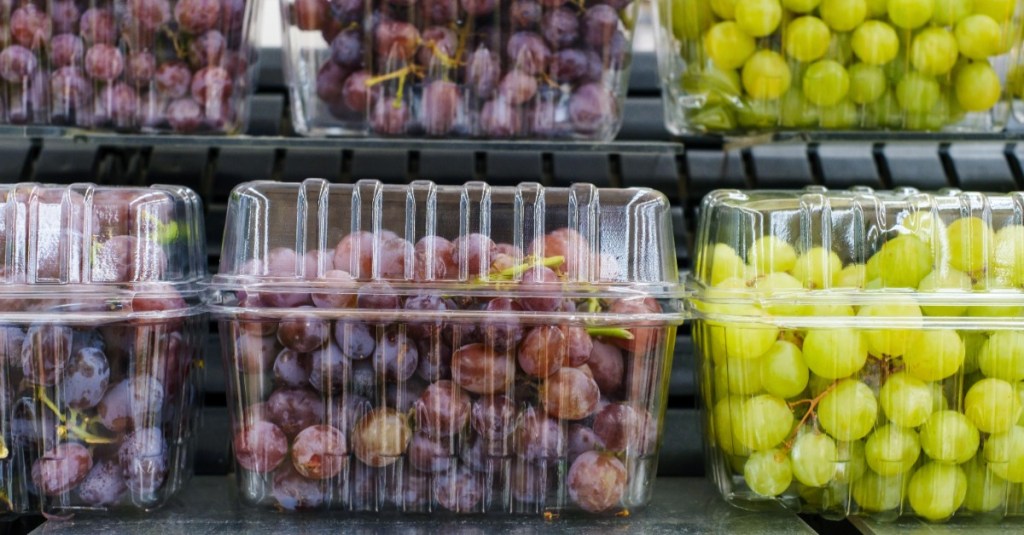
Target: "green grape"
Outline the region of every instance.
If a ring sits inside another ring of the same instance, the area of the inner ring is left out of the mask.
[[[909,111],[906,115],[905,124],[906,128],[913,130],[938,130],[944,127],[946,124],[954,121],[950,104],[950,100],[945,94],[940,93],[939,97],[932,109],[927,112],[915,112]]]
[[[785,9],[795,13],[809,13],[816,9],[820,3],[821,0],[782,0],[782,5]]]
[[[728,21],[715,24],[704,35],[704,47],[708,56],[718,68],[725,70],[739,69],[755,52],[756,46],[753,37],[745,33],[736,22]]]
[[[942,410],[932,414],[921,427],[919,434],[922,449],[929,458],[936,461],[959,464],[966,462],[973,458],[978,449],[980,442],[980,435],[978,429],[961,413],[951,410]]]
[[[932,292],[948,290],[970,291],[972,287],[972,280],[966,273],[950,268],[945,268],[933,271],[924,277],[918,285],[918,290],[922,292]],[[921,305],[922,313],[931,316],[961,316],[967,312],[967,305]]]
[[[923,381],[938,381],[954,375],[961,367],[965,358],[965,345],[956,331],[945,329],[937,329],[922,331],[914,342],[908,346],[903,355],[905,370],[909,375]]]
[[[896,97],[901,107],[908,112],[922,114],[932,111],[941,96],[941,90],[938,83],[934,77],[915,72],[908,72],[898,83],[896,89]]]
[[[867,15],[868,8],[866,0],[822,0],[819,10],[822,19],[827,23],[829,27],[839,32],[844,32],[851,31],[864,21]]]
[[[784,34],[784,48],[788,56],[802,62],[808,62],[816,60],[824,56],[828,50],[831,38],[831,33],[828,27],[821,19],[811,16],[803,16],[794,20],[787,25]]]
[[[933,27],[921,31],[914,37],[911,47],[911,60],[913,65],[919,72],[929,75],[941,75],[950,72],[956,63],[959,56],[958,53],[957,40],[949,30]]]
[[[742,101],[737,105],[736,114],[739,125],[751,128],[765,128],[774,126],[778,121],[780,114],[778,100],[759,100],[752,100]]]
[[[706,0],[679,0],[672,3],[672,26],[675,37],[681,40],[697,39],[705,30],[711,26],[713,19],[709,5]]]
[[[772,449],[767,451],[756,452],[751,455],[744,466],[743,472],[746,484],[756,493],[763,496],[776,496],[785,492],[792,482],[793,474],[789,457],[785,452],[779,449]]]
[[[791,398],[803,392],[807,385],[809,377],[809,372],[799,347],[787,341],[779,340],[773,346],[760,360],[761,364],[761,384],[768,393],[784,399]]]
[[[918,469],[912,476],[908,489],[908,499],[911,506],[919,516],[929,520],[941,520],[952,516],[964,502],[967,491],[967,477],[959,467],[935,462],[930,462]]]
[[[977,14],[983,14],[988,16],[1000,23],[1009,21],[1015,10],[1016,0],[974,0],[973,5],[973,12]]]
[[[1019,65],[1015,65],[1008,71],[1006,79],[1006,87],[1008,92],[1015,98],[1024,98],[1024,66]]]
[[[797,437],[790,453],[791,464],[794,477],[802,484],[812,487],[822,487],[828,484],[833,478],[836,472],[837,447],[835,441],[827,435],[818,433],[806,433]]]
[[[902,114],[893,90],[889,90],[879,99],[866,107],[866,113],[871,125],[880,128],[896,128],[901,126],[903,121]]]
[[[753,267],[758,274],[790,271],[796,263],[797,257],[796,249],[784,240],[772,235],[766,235],[757,239],[747,253],[748,264]]]
[[[1024,286],[1024,225],[1008,225],[997,231],[995,237],[994,263],[997,277],[1002,279],[1005,284],[1015,286]]]
[[[828,52],[826,56],[831,59],[845,65],[851,62],[854,55],[852,47],[851,32],[833,32],[831,38]]]
[[[840,441],[836,443],[838,461],[837,466],[836,473],[834,478],[836,482],[849,484],[862,477],[867,470],[863,441],[857,440],[853,441]]]
[[[889,0],[867,0],[868,12],[868,18],[877,19],[885,18],[887,14],[888,8],[887,4]]]
[[[989,469],[996,475],[1011,483],[1024,483],[1024,427],[1014,426],[1003,433],[993,434],[987,438],[984,448],[984,456],[989,465]]]
[[[979,370],[978,358],[981,348],[987,340],[987,336],[985,333],[976,331],[963,331],[961,335],[965,346],[965,358],[961,367],[964,375],[969,375]]]
[[[800,90],[794,87],[789,90],[782,98],[780,107],[782,116],[781,121],[782,126],[790,128],[808,127],[815,125],[819,122],[819,117],[818,108],[807,101]]]
[[[745,273],[745,265],[743,261],[730,246],[722,243],[717,243],[714,247],[711,254],[710,265],[710,274],[709,278],[710,284],[714,286],[719,284],[724,280],[736,277],[742,277]],[[698,261],[698,265],[707,265]]]
[[[768,50],[761,50],[756,52],[744,63],[741,73],[741,77],[745,91],[753,98],[771,100],[778,98],[789,89],[791,81],[791,74],[785,59],[778,53]]]
[[[834,287],[839,288],[863,288],[866,280],[866,265],[862,264],[850,264],[842,269],[836,276],[834,280]]]
[[[931,414],[934,408],[933,393],[929,385],[903,372],[892,375],[888,378],[879,391],[879,401],[886,415],[891,422],[902,427],[911,428],[917,427],[924,423]]]
[[[850,80],[845,68],[837,62],[830,60],[821,60],[810,65],[804,74],[802,86],[805,97],[811,102],[820,106],[833,106],[844,98],[849,90]]]
[[[906,353],[908,349],[916,343],[921,334],[920,330],[913,328],[865,330],[863,334],[867,343],[868,351],[873,354],[879,356],[885,355],[893,357],[900,356]],[[862,318],[898,318],[908,323],[921,318],[922,314],[919,306],[909,297],[893,295],[886,304],[865,305],[860,308],[857,315]]]
[[[764,297],[776,297],[772,294],[780,291],[792,293],[803,290],[803,284],[789,273],[781,272],[775,272],[760,278],[755,283],[755,288],[760,292],[768,295]],[[799,316],[806,314],[806,307],[798,303],[793,303],[791,299],[781,299],[783,304],[765,304],[763,309],[770,315],[779,316]]]
[[[1016,382],[1024,380],[1024,331],[995,331],[982,346],[978,356],[978,363],[981,370],[984,375],[1010,382]]]
[[[831,129],[847,129],[852,128],[857,125],[858,121],[857,107],[853,103],[848,100],[844,100],[832,106],[823,107],[819,108],[820,122],[821,127]]]
[[[998,75],[992,67],[986,62],[975,62],[963,66],[957,70],[955,78],[955,88],[957,103],[965,110],[971,112],[979,112],[986,111],[994,107],[1002,95],[1002,89]]]
[[[1003,38],[1002,29],[999,24],[989,16],[981,14],[975,14],[962,19],[956,24],[954,32],[960,54],[970,59],[985,60],[990,56],[997,55],[1002,45]]]
[[[1019,301],[1014,301],[1019,304],[995,303],[987,305],[981,304],[971,305],[968,309],[967,315],[974,317],[1004,317],[1015,318],[1024,316],[1024,305]],[[975,291],[998,291],[1011,289],[1016,290],[1015,286],[1002,281],[998,277],[998,273],[993,273],[992,279],[987,281],[983,279],[973,286]]]
[[[813,247],[801,255],[794,266],[791,273],[808,288],[825,288],[830,287],[833,279],[842,268],[842,262],[837,253],[818,247]]]
[[[934,7],[933,0],[888,0],[887,7],[889,18],[893,24],[900,28],[909,29],[915,29],[924,25],[931,19]]]
[[[865,444],[865,457],[869,467],[874,471],[882,475],[895,475],[904,473],[911,469],[916,462],[920,454],[920,445],[918,435],[913,431],[894,425],[886,425],[875,430],[868,438]]]
[[[902,503],[909,477],[904,474],[885,476],[868,470],[862,477],[852,483],[852,496],[862,510],[869,512],[882,512],[896,509]]]
[[[762,357],[754,359],[727,359],[725,363],[716,366],[714,372],[716,392],[724,394],[745,395],[751,395],[759,393],[762,389],[761,370]]]
[[[738,0],[710,0],[710,9],[720,18],[726,20],[731,20],[735,18],[735,9]]]
[[[750,455],[750,451],[738,441],[737,423],[741,424],[742,410],[744,399],[738,396],[727,396],[718,401],[714,406],[710,422],[717,445],[728,455],[745,456]]]
[[[934,0],[934,5],[932,21],[941,26],[951,26],[972,13],[972,0]]]
[[[880,21],[868,20],[854,30],[851,40],[852,50],[861,61],[870,65],[885,65],[895,58],[899,50],[899,39],[895,30],[889,25]]]
[[[978,381],[971,386],[964,399],[964,413],[981,432],[988,433],[1004,433],[1010,430],[1020,418],[1022,403],[1013,385],[1003,380],[991,378],[986,378]]]
[[[754,451],[760,451],[774,448],[786,439],[794,425],[794,416],[785,401],[772,395],[763,394],[746,400],[742,405],[740,425],[733,428],[741,444]]]
[[[885,242],[876,254],[879,259],[879,274],[884,285],[891,288],[916,288],[922,279],[931,271],[932,259],[928,245],[915,235],[911,234],[902,234]]]
[[[774,343],[778,336],[778,329],[773,327],[761,318],[766,318],[766,314],[761,310],[749,305],[735,304],[726,304],[704,305],[705,311],[715,314],[752,317],[749,322],[732,322],[725,325],[709,325],[709,334],[712,354],[717,360],[723,356],[729,359],[754,359],[764,354]]]
[[[933,258],[938,257],[944,260],[948,255],[948,247],[946,243],[946,226],[938,216],[930,211],[916,211],[906,215],[900,222],[900,226],[905,230],[913,234],[923,241],[928,244]]]
[[[712,63],[708,64],[698,71],[694,70],[689,71],[682,77],[682,86],[688,93],[704,95],[708,104],[729,104],[736,100],[742,91],[738,72],[734,70],[724,70],[720,69]]]
[[[853,307],[849,305],[840,303],[820,303],[816,304],[808,304],[805,308],[805,314],[814,317],[851,317],[855,315]]]
[[[869,104],[879,99],[887,90],[887,81],[884,72],[879,66],[862,63],[856,63],[850,67],[849,72],[850,81],[849,96],[851,101],[858,104]]]
[[[822,428],[830,435],[840,441],[853,441],[862,438],[868,434],[875,424],[878,410],[878,405],[874,395],[870,388],[862,382],[852,379],[847,379],[838,383],[833,390],[822,398],[817,408],[817,417]]]
[[[736,0],[734,12],[736,22],[743,31],[753,37],[761,37],[769,35],[777,29],[782,19],[782,7],[778,0]]]
[[[731,110],[720,105],[701,108],[687,116],[687,121],[693,125],[708,130],[719,130],[724,131],[736,129],[736,120]]]
[[[1022,407],[1024,407],[1024,382],[1015,384],[1015,389],[1018,395]],[[1017,425],[1024,425],[1024,410],[1022,410],[1017,422]]]
[[[994,233],[988,223],[977,217],[962,217],[949,224],[947,231],[947,239],[949,244],[950,264],[955,268],[970,274],[982,271],[987,268],[993,253]]]
[[[964,465],[965,472],[967,479],[967,496],[964,504],[968,510],[976,512],[988,512],[1005,505],[1008,491],[1008,485],[1006,480],[992,473],[982,459],[977,456],[974,460]]]
[[[866,362],[868,354],[867,345],[863,336],[857,331],[847,328],[808,330],[803,343],[803,355],[808,368],[817,375],[827,379],[836,379],[848,377],[861,369]]]

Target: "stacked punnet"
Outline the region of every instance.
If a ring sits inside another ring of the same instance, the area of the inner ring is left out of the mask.
[[[1024,478],[1024,235],[1024,197],[945,191],[931,195],[908,189],[886,192],[857,189],[844,192],[813,188],[798,192],[715,192],[705,200],[699,232],[695,305],[700,319],[695,324],[711,474],[728,501],[749,509],[782,508],[839,517],[860,513],[889,518],[908,514],[936,522],[958,515],[1006,516],[1024,513],[1020,491]]]
[[[283,510],[315,510],[486,513],[620,513],[644,506],[650,500],[676,324],[683,320],[678,308],[678,284],[667,200],[649,189],[600,190],[590,186],[546,189],[534,184],[493,189],[478,182],[451,188],[420,181],[407,186],[387,186],[373,180],[338,186],[311,179],[301,184],[253,183],[237,187],[230,203],[215,308],[225,352],[232,412],[232,439],[242,497],[246,502]]]
[[[0,301],[0,425],[3,449],[0,458],[0,488],[5,512],[41,512],[58,515],[80,512],[126,509],[147,510],[161,506],[191,475],[191,439],[195,426],[199,383],[195,370],[201,360],[206,324],[197,284],[205,277],[202,212],[197,196],[181,187],[111,188],[90,185],[52,186],[19,183],[0,188]]]
[[[518,0],[507,2],[491,0],[282,0],[286,58],[291,90],[293,122],[298,133],[315,135],[365,133],[387,136],[565,139],[612,139],[621,125],[621,108],[626,89],[636,5],[632,0],[604,0],[584,3],[561,0]]]

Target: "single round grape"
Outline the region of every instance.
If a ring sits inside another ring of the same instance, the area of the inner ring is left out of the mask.
[[[808,288],[825,288],[832,285],[832,281],[842,268],[842,262],[834,251],[827,250],[822,247],[813,247],[801,254],[793,268],[791,274],[803,283]]]
[[[920,73],[928,75],[941,75],[950,72],[956,63],[959,56],[957,41],[951,32],[942,28],[928,28],[918,33],[914,38],[910,49],[911,61],[913,65]]]
[[[615,97],[602,83],[589,83],[579,87],[571,96],[568,107],[569,118],[575,131],[582,134],[593,134],[615,123],[619,112]]]
[[[999,53],[1002,46],[1003,32],[998,22],[983,14],[972,14],[957,22],[954,31],[959,53],[965,57],[976,60],[984,60]]]
[[[977,429],[964,415],[952,410],[942,410],[933,413],[921,427],[919,435],[922,448],[929,458],[935,461],[960,464],[968,461],[973,458],[978,449],[980,441],[980,435]]]
[[[328,341],[327,328],[327,323],[313,315],[297,311],[282,318],[279,324],[277,336],[283,346],[301,353],[309,353],[323,346]]]
[[[854,481],[852,487],[853,498],[862,509],[869,512],[878,512],[889,511],[899,507],[903,500],[906,487],[910,479],[907,474],[901,474],[888,476],[880,475],[873,471],[867,471],[864,476]]]
[[[52,324],[38,323],[31,326],[28,330],[25,337],[20,355],[21,370],[25,378],[29,383],[41,386],[52,386],[63,375],[64,369],[71,354],[73,332],[69,327]]]
[[[347,459],[347,453],[346,440],[344,434],[336,428],[328,425],[315,425],[302,430],[295,438],[292,444],[291,453],[293,465],[298,472],[305,477],[312,479],[326,479],[334,477],[339,474],[346,465]]]
[[[518,356],[519,367],[527,374],[539,378],[547,377],[558,371],[565,360],[567,354],[565,334],[562,329],[555,326],[537,326],[527,333],[519,347]]]
[[[10,18],[6,26],[13,41],[22,46],[31,49],[43,47],[50,39],[52,35],[52,23],[47,13],[32,3],[26,3],[16,9],[10,10],[10,6],[7,7]]]
[[[804,16],[793,20],[786,28],[784,34],[784,48],[788,56],[802,62],[814,61],[824,56],[828,50],[831,37],[831,33],[828,27],[821,19],[811,16]],[[792,252],[794,264],[796,259],[795,252],[789,244],[785,244]],[[768,236],[760,239],[772,238],[779,240],[773,236]],[[788,269],[782,269],[776,271],[788,271]],[[748,262],[751,256],[748,252]]]
[[[323,405],[319,395],[308,389],[277,389],[270,395],[265,404],[266,417],[271,422],[275,424],[289,437],[293,437],[304,429],[321,422],[323,417]]]
[[[848,95],[851,101],[857,104],[869,104],[876,101],[884,95],[887,89],[887,82],[883,69],[877,66],[864,63],[856,63],[849,68],[850,86]]]
[[[539,23],[543,14],[543,8],[539,3],[533,0],[515,0],[511,5],[509,9],[509,20],[511,21],[513,29],[519,30],[535,28]]]
[[[432,384],[426,388],[415,405],[417,428],[429,436],[436,437],[449,437],[460,433],[467,423],[470,413],[470,397],[451,381],[443,380]]]
[[[608,510],[620,504],[626,492],[628,476],[626,468],[618,458],[610,454],[591,451],[581,454],[570,466],[566,480],[566,485],[571,499],[585,511],[597,513]]]
[[[571,463],[581,455],[586,452],[604,450],[603,442],[599,436],[591,428],[581,424],[573,423],[568,428],[567,437],[568,443],[567,450],[568,461]]]
[[[452,379],[463,388],[473,393],[480,394],[491,394],[505,391],[511,384],[511,380],[514,374],[514,363],[509,355],[488,350],[483,344],[470,344],[457,349],[452,357]]]
[[[357,68],[361,66],[364,60],[364,55],[362,33],[359,29],[351,28],[343,31],[336,36],[330,43],[330,48],[331,60],[341,66],[351,68]]]
[[[932,17],[934,6],[933,0],[888,0],[887,7],[889,18],[894,25],[907,30],[919,28],[928,22]]]
[[[107,358],[101,349],[94,347],[85,347],[74,353],[68,361],[63,371],[63,380],[60,387],[60,394],[64,403],[70,408],[80,410],[85,410],[96,406],[102,399],[107,388],[110,374],[110,370]]]
[[[992,333],[982,345],[977,357],[980,369],[985,376],[1004,380],[1012,383],[1024,381],[1024,333],[1017,331],[997,331]]]
[[[90,452],[83,444],[73,443],[62,443],[45,452],[33,462],[31,469],[32,482],[41,494],[48,496],[56,496],[67,492],[79,485],[88,475],[93,466],[93,460]]]
[[[959,467],[936,462],[930,462],[917,470],[912,477],[907,492],[908,500],[915,513],[928,520],[941,520],[951,517],[961,506],[966,498],[967,488],[967,477]]]
[[[324,493],[319,482],[304,477],[295,470],[291,463],[285,463],[273,473],[271,494],[277,506],[286,511],[314,510],[322,506],[324,502]]]
[[[886,415],[891,422],[904,428],[916,428],[925,422],[932,413],[934,406],[931,388],[924,382],[906,373],[898,373],[889,377],[882,386],[879,392],[879,401]]]
[[[971,386],[964,399],[964,414],[975,426],[980,431],[986,433],[1004,433],[1010,430],[1019,419],[1022,409],[1022,403],[1013,386],[1005,381],[999,379],[985,378]]]
[[[895,30],[889,25],[881,21],[869,20],[857,27],[852,34],[851,44],[853,51],[862,62],[871,65],[885,65],[895,58],[899,50],[899,39]]]
[[[747,263],[761,273],[785,272],[791,270],[797,261],[797,254],[793,246],[781,238],[771,235],[766,235],[757,239],[747,253]],[[788,28],[791,36],[794,31],[793,26],[799,23],[802,26],[816,27],[820,20],[813,17],[802,17],[793,21]],[[816,58],[802,59],[787,50],[787,53],[803,61],[809,61]],[[806,47],[806,43],[801,43],[800,48]]]
[[[30,49],[18,45],[12,45],[5,48],[0,53],[0,76],[8,82],[15,83],[20,83],[30,77],[36,71],[38,64],[36,57]],[[55,65],[64,58],[59,54],[66,53],[59,48],[55,51],[58,55],[54,61]]]
[[[166,113],[166,117],[172,129],[181,133],[189,133],[195,131],[200,126],[202,118],[202,109],[199,103],[191,98],[180,98],[172,101],[167,105]]]
[[[218,0],[178,0],[174,7],[174,17],[181,29],[187,32],[198,35],[217,27],[222,15],[221,2]],[[303,2],[297,2],[297,6]]]
[[[593,430],[604,446],[608,451],[621,452],[638,455],[645,455],[654,452],[657,441],[657,423],[645,409],[639,408],[626,403],[608,403],[596,414],[593,424]]]
[[[73,33],[77,31],[81,11],[73,0],[62,0],[52,2],[50,6],[50,15],[52,22],[52,28],[55,33]]]
[[[959,370],[964,361],[965,355],[965,346],[958,333],[952,330],[929,330],[920,333],[915,342],[909,345],[903,355],[904,364],[909,375],[925,381],[938,381],[951,376]]]
[[[159,427],[147,427],[138,429],[126,437],[118,450],[118,457],[128,489],[132,494],[134,499],[140,499],[145,502],[151,502],[157,499],[156,493],[166,480],[168,473],[168,451],[163,433]]]
[[[557,418],[567,420],[580,420],[592,414],[596,409],[600,396],[600,391],[595,381],[577,368],[561,368],[546,379],[542,385],[542,396],[545,408],[550,415]]]
[[[794,422],[793,415],[785,401],[773,396],[765,394],[751,398],[744,402],[741,412],[741,420],[733,423],[734,432],[741,443],[752,450],[766,450],[774,447],[781,443],[789,434]]]
[[[955,76],[955,87],[957,102],[965,111],[976,112],[989,110],[1000,100],[1002,93],[999,77],[995,71],[987,62],[980,61],[967,64],[957,69]]]
[[[756,52],[744,63],[741,76],[744,88],[751,98],[771,100],[778,99],[789,89],[791,81],[791,74],[789,68],[781,54],[768,50],[761,50]]]
[[[837,379],[847,377],[855,373],[863,367],[867,360],[869,346],[865,337],[860,332],[849,329],[813,329],[808,331],[805,337],[803,347],[803,357],[809,370],[819,376],[829,379]]]
[[[849,76],[845,68],[837,62],[830,60],[821,60],[810,65],[805,72],[802,84],[804,96],[811,102],[820,106],[832,106],[845,98],[849,90],[850,82]]]
[[[719,69],[728,71],[742,67],[755,52],[756,46],[754,39],[743,31],[738,24],[732,21],[725,21],[714,24],[704,35],[704,49],[709,57]]]
[[[1010,20],[1015,11],[1016,3],[1011,0],[973,0],[973,9],[974,13],[986,15],[999,23],[1003,23]]]
[[[965,17],[969,16],[972,12],[973,6],[973,0],[934,0],[934,5],[932,21],[941,26],[952,26]]]
[[[478,475],[466,467],[453,467],[453,468],[436,476],[433,482],[434,495],[441,506],[451,511],[464,513],[475,511],[483,498],[484,490]]]
[[[779,449],[754,452],[747,460],[743,468],[744,481],[755,492],[763,496],[776,496],[782,494],[791,485],[793,474],[789,456],[783,451]]]
[[[810,487],[823,487],[831,482],[836,473],[836,460],[839,459],[837,447],[835,441],[827,435],[818,433],[806,433],[797,437],[790,452],[790,458],[793,475],[799,482]]]
[[[496,88],[501,75],[500,62],[497,54],[481,46],[471,54],[467,63],[466,72],[466,82],[476,95],[482,98],[487,98],[491,97]]]
[[[569,47],[577,40],[580,29],[580,20],[574,12],[567,8],[556,8],[544,13],[541,20],[541,34],[553,50]],[[598,7],[608,8],[606,6],[595,6],[587,10],[584,16],[584,22],[588,38],[591,32],[595,32],[595,38],[599,38],[603,29],[602,20],[594,19],[591,15],[591,11]],[[612,9],[613,24],[617,24],[618,20],[617,14]],[[598,42],[607,42],[607,38]]]
[[[243,428],[235,432],[233,439],[233,448],[235,459],[244,470],[260,473],[264,473],[272,471],[279,466],[288,454],[288,439],[279,427],[270,422],[261,420],[254,420],[243,424]]]
[[[869,352],[875,355],[899,356],[908,353],[920,340],[922,331],[918,329],[887,329],[875,330],[865,330],[863,334]],[[858,312],[858,317],[865,318],[886,317],[890,318],[897,317],[908,323],[917,321],[923,316],[919,307],[914,300],[904,297],[895,297],[885,304],[870,305],[862,306]]]
[[[984,448],[984,458],[993,474],[1012,483],[1024,483],[1024,427],[1014,426],[1004,433],[996,433],[987,438]]]
[[[513,105],[520,105],[530,100],[536,95],[538,87],[536,79],[531,75],[522,72],[517,70],[512,70],[502,78],[498,88],[499,94],[509,103]]]
[[[966,475],[967,485],[967,493],[964,504],[968,510],[976,512],[985,512],[992,511],[1005,505],[1008,491],[1008,484],[1004,479],[992,473],[980,455],[963,466]]]
[[[746,456],[750,454],[749,449],[740,443],[738,431],[742,428],[742,412],[744,398],[737,396],[729,396],[721,399],[714,406],[710,421],[713,428],[716,443],[727,455]]]
[[[368,413],[357,423],[353,433],[353,447],[356,457],[365,464],[375,467],[381,467],[389,465],[399,460],[406,450],[410,440],[412,432],[405,416],[391,409],[379,408]]]
[[[838,383],[833,390],[824,396],[818,406],[817,411],[818,420],[823,429],[830,435],[840,441],[852,441],[865,437],[871,431],[875,424],[878,411],[878,404],[871,389],[865,383],[852,379],[846,379]]]
[[[515,451],[522,459],[539,463],[554,464],[565,454],[567,438],[565,432],[556,420],[547,416],[531,407],[527,407],[521,414],[515,431],[514,445]]]
[[[882,475],[896,475],[904,473],[910,470],[916,462],[920,454],[920,444],[918,435],[913,431],[894,425],[886,425],[875,430],[868,438],[865,444],[865,456],[869,467],[874,471]]]
[[[994,251],[995,234],[987,222],[977,217],[964,217],[953,221],[947,228],[946,235],[949,245],[949,262],[955,268],[970,274],[987,268]]]
[[[782,7],[778,0],[736,0],[734,12],[736,23],[746,34],[756,38],[766,36],[775,31],[782,19]]]
[[[500,443],[506,441],[514,429],[515,405],[513,401],[507,397],[502,395],[482,396],[473,402],[471,412],[471,426],[483,439],[493,443]]]
[[[506,46],[506,52],[509,59],[516,68],[529,75],[536,75],[544,71],[548,63],[551,53],[547,45],[539,35],[533,32],[516,32],[510,36]]]
[[[823,20],[829,27],[838,32],[847,32],[852,30],[862,23],[867,16],[868,8],[866,0],[822,0],[819,8],[819,12]]]
[[[88,474],[77,487],[78,497],[84,502],[92,506],[104,506],[116,504],[127,489],[126,483],[122,474],[122,470],[118,463],[111,460],[106,460],[95,464]]]

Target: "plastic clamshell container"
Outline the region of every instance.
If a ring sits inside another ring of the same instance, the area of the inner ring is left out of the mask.
[[[285,72],[290,90],[294,130],[303,135],[367,135],[410,137],[518,139],[611,140],[621,127],[623,104],[627,91],[633,32],[638,2],[631,0],[604,0],[597,2],[463,0],[383,1],[280,0],[283,27]]]
[[[804,2],[797,0],[659,0],[654,3],[657,14],[659,68],[667,128],[677,135],[710,133],[737,136],[784,131],[845,131],[868,130],[907,131],[988,132],[1004,129],[1023,80],[1018,58],[1021,39],[1021,12],[1017,2],[926,2],[899,0],[891,6],[884,0],[827,0]]]
[[[241,132],[247,123],[249,101],[256,69],[256,24],[259,2],[252,0],[111,0],[107,2],[78,2],[74,0],[55,0],[48,2],[4,2],[0,7],[3,29],[0,40],[0,125],[67,128],[127,132],[198,134],[229,134]]]
[[[229,392],[236,473],[243,502],[281,510],[558,514],[573,511],[610,514],[642,508],[651,497],[676,328],[683,320],[668,201],[660,193],[646,189],[600,189],[588,184],[556,189],[525,183],[517,187],[491,187],[479,182],[443,187],[424,181],[392,186],[369,179],[346,185],[311,178],[300,184],[257,182],[237,186],[231,197],[219,274],[214,277],[213,313],[219,318]]]
[[[198,423],[199,373],[207,324],[199,283],[207,276],[201,201],[190,189],[174,186],[123,188],[78,184],[63,186],[26,183],[0,186],[0,390],[0,428],[3,454],[0,458],[0,489],[4,513],[41,512],[54,515],[115,510],[151,510],[166,502],[191,477],[192,441]]]
[[[705,197],[698,232],[697,261],[693,280],[694,334],[698,354],[709,472],[728,502],[748,509],[786,509],[837,518],[865,514],[884,519],[910,515],[934,522],[967,515],[997,519],[1024,513],[1021,485],[1024,480],[1024,354],[1019,343],[1024,337],[1024,195],[969,193],[951,189],[929,194],[910,189],[877,192],[864,188],[836,192],[816,187],[798,191],[716,191]]]

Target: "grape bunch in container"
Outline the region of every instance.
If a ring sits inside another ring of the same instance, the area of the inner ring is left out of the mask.
[[[192,439],[196,431],[202,355],[206,320],[199,284],[206,275],[201,201],[192,191],[180,187],[118,188],[79,184],[62,186],[19,184],[0,187],[0,360],[0,506],[6,514],[38,512],[59,517],[85,512],[146,511],[160,507],[191,477]]]
[[[230,199],[220,272],[214,279],[213,314],[218,318],[227,369],[236,475],[244,503],[282,510],[560,515],[564,513],[623,514],[642,508],[651,499],[676,328],[683,320],[669,209],[665,196],[647,189],[598,189],[591,185],[491,187],[481,183],[442,187],[421,180],[408,185],[385,185],[369,179],[346,186],[312,178],[300,184],[256,182],[238,186]]]
[[[1024,514],[1024,241],[1024,198],[1019,194],[987,194],[948,190],[928,194],[910,188],[876,192],[864,187],[836,192],[817,187],[798,191],[718,191],[705,198],[699,230],[693,301],[709,472],[728,502],[753,510],[783,509],[835,518],[857,515],[889,520],[906,515],[937,523],[956,517],[974,517],[989,522]]]

